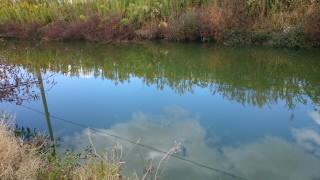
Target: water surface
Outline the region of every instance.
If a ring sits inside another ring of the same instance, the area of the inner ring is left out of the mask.
[[[100,131],[89,130],[96,149],[102,150],[119,142],[124,148],[126,167],[141,174],[148,160],[153,159],[156,167],[163,154],[108,135],[112,134],[132,141],[136,141],[162,151],[167,151],[177,142],[181,143],[182,150],[176,155],[217,170],[209,169],[172,157],[160,167],[165,168],[162,179],[238,179],[218,171],[221,171],[246,179],[288,179],[307,180],[320,179],[320,52],[316,50],[267,49],[258,47],[231,47],[212,44],[180,43],[109,44],[87,43],[50,43],[2,42],[0,58],[5,62],[6,67],[18,68],[22,74],[30,74],[43,78],[48,109],[50,113],[54,136],[63,138],[63,148],[73,148],[80,151],[88,147],[88,129],[65,121],[71,121],[80,125],[97,129]],[[36,111],[45,112],[39,89],[35,84],[31,89],[34,93],[25,93],[18,103],[18,97],[8,103],[8,99],[1,98],[1,109],[6,109],[16,114],[16,121],[20,125],[36,128],[41,131],[48,131],[46,116]],[[23,93],[23,88],[18,94]]]

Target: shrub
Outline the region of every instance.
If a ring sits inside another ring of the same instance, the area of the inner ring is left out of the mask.
[[[0,25],[0,37],[5,38],[14,38],[26,40],[36,40],[41,38],[43,25],[40,23],[30,23],[22,24],[12,21],[8,21],[1,24]]]
[[[176,41],[183,40],[195,40],[199,38],[199,31],[200,25],[199,21],[198,14],[194,9],[189,9],[189,10],[181,14],[174,16],[171,17],[168,23],[168,27],[166,28],[161,28],[165,30],[163,31],[164,35],[163,36],[165,40],[178,40]]]
[[[224,40],[225,44],[249,44],[247,43],[251,42],[251,38],[250,33],[247,32],[243,29],[239,28],[235,28],[227,32],[226,33],[225,38]]]
[[[315,4],[309,7],[309,9],[304,21],[304,23],[303,23],[306,30],[310,35],[309,37],[311,41],[320,41],[320,3],[316,4]]]
[[[270,42],[272,38],[272,33],[264,31],[260,31],[252,33],[251,38],[251,42],[254,44],[264,45],[268,45]]]
[[[77,40],[100,41],[123,40],[134,40],[134,30],[131,25],[132,24],[126,25],[122,25],[121,20],[122,16],[116,14],[112,15],[107,19],[105,19],[101,16],[97,14],[90,14],[86,21],[67,22],[63,21],[58,21],[47,27],[44,32],[43,39],[48,40]]]
[[[46,28],[44,33],[43,38],[45,40],[83,40],[84,38],[80,32],[79,34],[80,29],[82,28],[82,24],[71,24],[64,21],[57,21]]]
[[[293,27],[290,27],[286,28],[283,32],[277,33],[273,36],[272,41],[273,41],[272,45],[275,46],[294,47],[304,47],[306,46],[307,38],[307,34],[301,26],[297,26]]]
[[[159,20],[164,19],[164,13],[163,6],[160,2],[156,1],[150,1],[150,4],[139,5],[132,3],[130,3],[126,10],[125,15],[125,21],[127,21],[127,23],[132,23],[136,25],[138,29],[144,23],[148,21],[155,21]]]
[[[243,8],[244,8],[244,4],[240,1],[234,0],[230,1],[224,1],[220,7],[215,4],[212,4],[206,7],[201,8],[200,11],[200,23],[201,21],[200,35],[202,40],[207,40],[214,39],[220,41],[224,40],[227,32],[235,28],[242,26],[244,17],[245,16]]]

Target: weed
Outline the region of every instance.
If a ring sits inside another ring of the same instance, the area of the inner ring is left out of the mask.
[[[3,111],[0,118],[0,142],[1,146],[0,151],[0,179],[36,179],[38,170],[43,166],[43,162],[42,162],[40,157],[35,156],[36,151],[38,147],[34,146],[28,146],[24,145],[22,139],[17,139],[13,136],[13,132],[12,128],[13,124],[12,122],[14,117]]]

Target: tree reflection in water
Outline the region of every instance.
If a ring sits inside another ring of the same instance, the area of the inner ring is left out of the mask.
[[[19,66],[15,64],[9,64],[5,61],[4,60],[0,60],[0,102],[14,102],[19,105],[23,103],[23,101],[29,101],[36,100],[40,99],[39,92],[34,88],[39,87],[40,82],[36,75],[33,73],[28,72]],[[44,77],[44,78],[49,84],[49,78],[52,75]],[[55,82],[51,82],[52,86]]]
[[[7,60],[0,59],[0,102],[14,102],[18,105],[22,105],[23,102],[26,101],[30,102],[31,101],[39,100],[41,95],[45,112],[49,132],[51,141],[54,142],[55,140],[53,133],[52,124],[51,126],[50,116],[46,100],[44,85],[43,81],[45,80],[47,84],[54,85],[55,83],[53,79],[53,74],[43,76],[39,68],[36,73],[29,72],[24,69],[16,63],[17,64],[9,64]],[[40,89],[40,94],[37,89],[38,88]]]
[[[261,107],[277,103],[281,100],[285,101],[288,109],[294,109],[297,103],[306,104],[309,99],[317,106],[320,102],[320,69],[319,52],[315,51],[311,53],[304,50],[288,52],[281,49],[244,48],[226,47],[215,45],[181,44],[115,44],[79,43],[47,43],[32,51],[19,62],[29,72],[35,72],[39,66],[43,73],[47,71],[66,74],[72,76],[91,76],[110,79],[116,84],[130,81],[130,77],[139,77],[147,86],[154,85],[159,89],[170,88],[179,94],[194,93],[195,88],[208,88],[214,96],[217,92],[230,101],[235,101],[244,105],[249,105]],[[6,45],[0,47],[7,57],[16,58],[22,53],[15,53],[17,49],[31,49],[27,43],[17,43],[14,51]],[[9,66],[17,66],[13,64]]]

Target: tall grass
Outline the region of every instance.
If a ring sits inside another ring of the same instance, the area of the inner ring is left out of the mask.
[[[64,155],[58,156],[52,156],[49,149],[43,148],[46,143],[46,139],[32,139],[31,141],[25,142],[20,138],[15,136],[13,125],[13,121],[14,117],[5,112],[0,115],[0,179],[4,180],[27,179],[25,180],[49,179],[53,180],[68,179],[114,179],[116,180],[121,179],[120,174],[121,173],[120,169],[120,159],[115,160],[113,156],[123,149],[118,146],[110,149],[114,154],[107,153],[101,156],[97,156],[97,154],[86,154],[88,157],[88,161],[83,164],[78,164],[76,160],[80,157],[74,154],[70,151]],[[114,161],[109,161],[112,157]]]
[[[161,9],[161,16],[153,16],[150,18],[167,17],[171,15],[185,11],[189,7],[197,7],[206,6],[209,4],[217,6],[223,6],[227,0],[88,0],[84,1],[80,0],[2,0],[0,3],[0,21],[10,20],[22,23],[38,22],[45,23],[49,23],[56,20],[72,21],[80,18],[81,19],[89,13],[96,13],[100,15],[106,15],[110,13],[121,13],[131,16],[138,16],[144,13],[148,13],[149,8],[153,10],[150,13],[156,13],[157,10]],[[251,16],[258,17],[265,17],[273,14],[297,11],[301,11],[305,12],[312,3],[317,1],[305,0],[233,0],[233,2],[240,2],[246,5],[246,13]],[[133,10],[141,8],[145,11]],[[159,9],[155,9],[157,5]]]
[[[26,146],[22,147],[21,142],[16,139],[13,135],[13,131],[7,129],[12,125],[12,121],[14,117],[4,113],[4,114],[0,115],[0,147],[1,145],[0,152],[0,179],[12,180],[15,179],[36,179],[37,175],[37,171],[44,165],[39,156],[34,156],[36,148],[25,145]]]
[[[188,7],[195,6],[200,6],[205,4],[210,1],[217,2],[219,0],[89,0],[85,1],[79,0],[61,0],[63,1],[55,0],[15,0],[17,1],[9,0],[4,0],[0,2],[0,21],[8,20],[12,20],[17,22],[24,23],[36,22],[47,23],[51,22],[55,20],[63,20],[68,21],[78,19],[82,15],[93,12],[100,15],[104,15],[115,12],[120,13],[125,13],[129,11],[133,8],[139,8],[141,7],[146,10],[151,8],[151,9],[155,6],[160,6],[163,11],[164,15],[169,16],[171,12],[180,12]]]
[[[301,30],[313,35],[311,39],[320,39],[319,31],[314,30],[320,28],[318,19],[319,13],[317,10],[320,6],[319,0],[85,0],[2,0],[0,3],[0,37],[13,37],[23,39],[43,39],[66,40],[91,40],[95,41],[100,40],[104,41],[117,40],[155,39],[176,40],[212,40],[222,41],[228,38],[238,38],[237,42],[248,41],[249,38],[243,35],[239,36],[240,32],[249,32],[253,34],[261,32],[268,33],[272,32],[281,33],[287,28],[302,26]],[[263,39],[269,36],[264,34],[256,39]]]
[[[303,21],[308,10],[312,5],[316,3],[316,1],[310,0],[254,0],[248,1],[246,6],[247,14],[251,16],[256,18],[255,26],[254,24],[253,29],[269,29],[282,30],[287,27],[294,26]]]
[[[291,11],[297,8],[302,8],[306,9],[307,5],[308,5],[313,1],[307,0],[248,0],[246,1],[248,8],[248,13],[251,14],[258,16],[266,16],[273,13],[278,12],[282,12]]]
[[[217,6],[227,2],[227,0],[89,0],[85,1],[79,0],[17,0],[16,1],[10,0],[4,0],[0,2],[0,20],[13,20],[21,23],[32,22],[42,22],[47,23],[57,19],[62,20],[72,20],[89,12],[94,12],[103,15],[105,15],[111,12],[115,12],[126,13],[133,5],[136,7],[142,7],[145,9],[151,8],[156,5],[160,5],[163,10],[164,15],[168,16],[174,12],[178,13],[185,10],[189,7],[199,7],[210,4],[213,4]],[[315,1],[307,0],[237,0],[246,4],[246,8],[248,15],[264,17],[274,13],[292,11],[296,9],[301,9],[306,10],[309,5]]]

